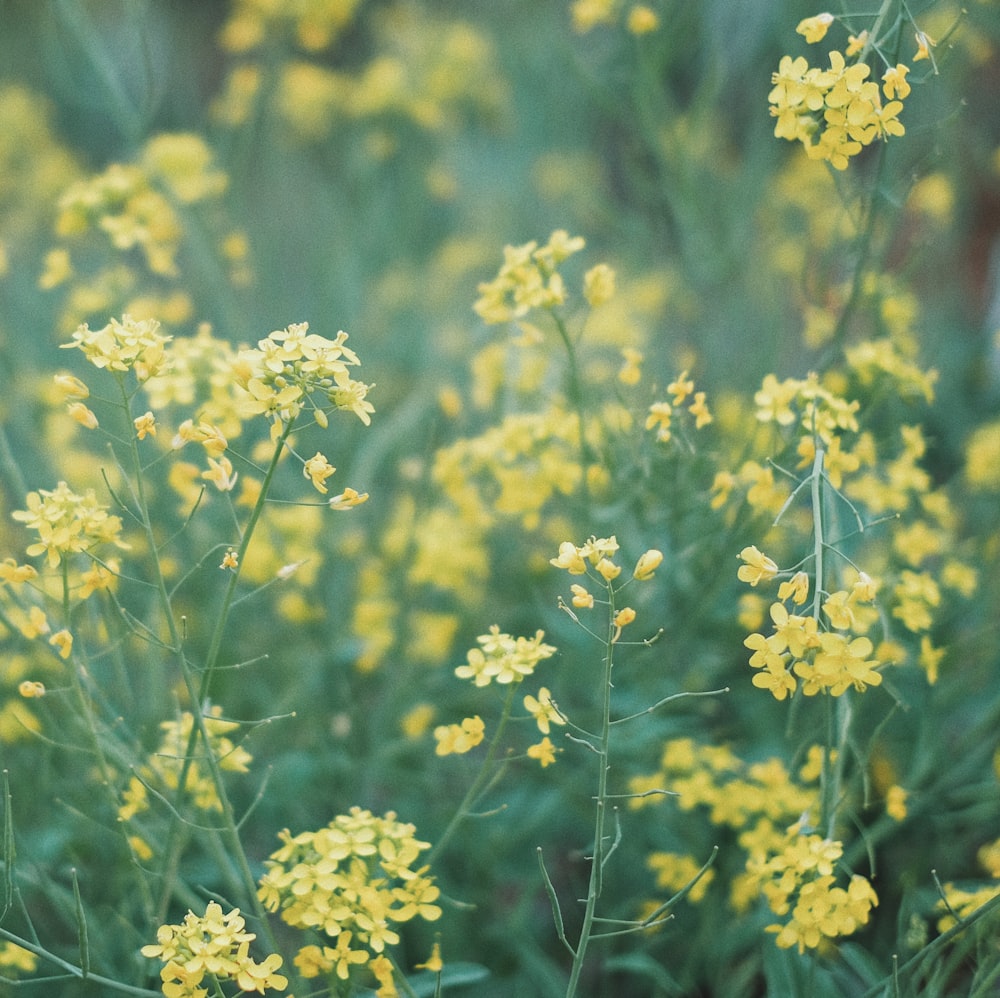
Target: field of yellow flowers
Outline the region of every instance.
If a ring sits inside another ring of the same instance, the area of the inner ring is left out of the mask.
[[[571,0],[52,0],[0,4],[0,895],[0,995],[343,998],[678,998],[992,996],[1000,992],[1000,11],[993,0],[895,0],[822,12],[799,1]]]

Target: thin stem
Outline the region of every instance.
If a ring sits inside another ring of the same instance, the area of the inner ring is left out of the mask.
[[[494,769],[494,765],[504,731],[511,716],[514,699],[518,684],[510,683],[500,719],[481,766],[476,776],[444,831],[437,839],[432,849],[426,857],[426,861],[430,866],[442,852],[463,820],[468,817],[474,804],[496,778],[497,773]]]
[[[574,998],[578,988],[588,944],[592,936],[597,901],[601,894],[603,885],[603,869],[605,861],[605,840],[604,831],[609,798],[608,791],[609,755],[611,720],[611,700],[615,626],[615,592],[612,584],[608,582],[608,625],[603,666],[601,720],[597,750],[599,758],[598,786],[595,798],[594,842],[589,885],[582,924],[566,991],[566,998]]]

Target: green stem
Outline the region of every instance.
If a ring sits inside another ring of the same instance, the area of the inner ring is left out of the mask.
[[[583,918],[566,992],[566,998],[574,998],[577,992],[587,949],[592,936],[597,902],[602,892],[605,857],[605,825],[607,816],[612,676],[615,633],[615,591],[610,581],[607,585],[608,597],[608,629],[605,647],[603,670],[601,720],[597,753],[599,760],[598,787],[595,799],[594,842],[589,883]]]

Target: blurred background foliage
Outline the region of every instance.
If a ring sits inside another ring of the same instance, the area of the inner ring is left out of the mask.
[[[775,138],[766,98],[780,56],[804,50],[794,25],[817,11],[804,2],[658,0],[656,31],[629,32],[626,10],[584,32],[571,3],[530,0],[266,2],[262,0],[0,0],[0,363],[4,376],[0,540],[14,554],[25,546],[8,513],[61,478],[99,489],[107,452],[54,405],[50,375],[78,363],[58,347],[80,321],[96,326],[125,311],[156,316],[173,336],[194,336],[202,323],[233,346],[298,321],[327,337],[348,330],[378,411],[370,428],[340,420],[330,455],[340,480],[371,492],[369,504],[336,518],[317,508],[275,507],[247,578],[262,583],[284,564],[305,562],[264,613],[253,602],[235,611],[228,662],[271,656],[221,676],[212,697],[240,720],[297,715],[253,730],[248,743],[269,781],[246,832],[249,855],[266,857],[280,828],[315,828],[353,804],[397,812],[433,843],[474,771],[468,759],[438,760],[411,712],[422,703],[437,724],[484,712],[482,694],[457,682],[452,669],[492,622],[516,635],[542,628],[561,653],[550,683],[568,712],[592,705],[593,651],[554,602],[562,584],[548,565],[561,540],[616,533],[629,557],[659,546],[668,565],[638,608],[646,632],[665,636],[623,660],[617,691],[622,714],[640,710],[673,691],[733,687],[727,698],[684,700],[623,737],[622,777],[655,771],[664,740],[689,736],[760,761],[801,748],[786,708],[748,685],[735,555],[766,532],[771,514],[744,504],[725,517],[710,505],[714,473],[763,452],[749,399],[769,371],[781,378],[837,367],[841,345],[815,333],[843,305],[862,241],[850,220],[858,205],[878,201],[866,268],[884,275],[907,304],[921,368],[938,370],[934,404],[873,390],[872,426],[887,438],[902,423],[922,423],[929,447],[921,466],[957,503],[953,537],[980,574],[974,599],[942,610],[934,637],[949,653],[935,687],[916,669],[894,681],[902,710],[885,723],[885,702],[858,710],[871,770],[912,789],[916,810],[878,857],[884,911],[834,965],[775,950],[762,931],[767,912],[736,919],[723,902],[689,906],[637,956],[630,940],[605,947],[587,985],[591,994],[855,994],[927,921],[936,899],[930,878],[981,878],[976,854],[1000,821],[996,776],[999,472],[970,487],[964,449],[975,434],[1000,457],[1000,57],[1000,10],[991,2],[909,4],[922,29],[940,42],[905,107],[906,134],[835,173]],[[492,795],[502,814],[463,825],[436,869],[446,893],[475,907],[447,912],[444,956],[488,965],[479,994],[560,994],[562,958],[532,853],[540,844],[568,898],[584,892],[592,779],[567,753],[552,770],[519,761]],[[31,647],[11,635],[1,687],[9,702],[0,750],[15,787],[16,817],[41,929],[72,946],[68,867],[103,870],[83,887],[89,904],[119,930],[91,940],[104,963],[133,968],[143,936],[114,905],[130,872],[108,814],[89,814],[86,783],[66,783],[66,749],[19,736],[17,682],[34,669]],[[564,266],[585,378],[585,408],[604,429],[590,447],[604,478],[588,500],[558,484],[558,468],[578,458],[562,438],[565,364],[551,329],[523,345],[474,314],[478,284],[495,276],[505,245],[545,240],[557,228],[586,238],[585,262]],[[616,866],[607,906],[623,918],[654,892],[645,853],[670,847],[703,860],[720,844],[719,881],[739,866],[719,828],[660,806],[629,819],[629,862]],[[113,708],[130,713],[137,751],[149,751],[174,692],[169,676],[144,674],[146,652],[123,632],[120,661],[99,662]],[[649,404],[688,368],[716,411],[716,427],[668,449],[636,435]],[[87,206],[95,191],[172,222],[119,245]],[[218,540],[225,511],[213,496],[176,549],[178,576]],[[213,605],[212,561],[177,596],[196,642]],[[617,270],[616,299],[587,316],[578,293],[583,270],[601,261]],[[200,136],[179,175],[155,141],[163,132]],[[517,505],[496,511],[495,456],[509,454]],[[947,970],[917,986],[948,988],[976,963],[971,941]],[[625,346],[643,352],[641,388],[617,380]],[[166,486],[154,496],[164,524],[181,522],[177,497]],[[213,857],[194,855],[189,882],[211,888]],[[893,318],[873,312],[847,338],[883,333]],[[245,777],[234,793],[248,807],[259,785]],[[284,498],[302,496],[301,477],[289,473]]]

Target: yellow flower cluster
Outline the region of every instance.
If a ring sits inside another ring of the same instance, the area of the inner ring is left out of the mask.
[[[19,973],[33,973],[37,967],[37,958],[35,954],[28,950],[11,942],[2,942],[0,946],[0,969],[7,978]]]
[[[200,987],[206,977],[211,981],[233,981],[242,992],[262,994],[269,990],[282,991],[287,987],[287,978],[277,973],[283,962],[279,955],[271,954],[258,964],[249,954],[249,945],[257,936],[245,930],[245,922],[237,908],[225,913],[217,902],[210,901],[203,917],[189,911],[181,925],[162,925],[157,932],[157,943],[142,947],[142,955],[165,962],[161,974],[163,994],[168,998],[207,998],[210,989]]]
[[[464,754],[470,751],[482,742],[485,734],[485,725],[479,714],[472,717],[464,718],[461,723],[436,726],[433,733],[436,743],[435,753],[439,756],[445,756],[453,754]]]
[[[769,925],[766,930],[776,934],[776,944],[781,948],[797,947],[799,952],[819,948],[825,940],[851,935],[868,921],[871,908],[878,904],[877,894],[864,876],[852,875],[846,888],[837,885],[834,869],[843,852],[841,843],[802,832],[792,825],[784,849],[762,861],[748,863],[748,874],[760,879],[762,891],[772,910],[779,916],[790,914],[786,922]]]
[[[499,517],[519,516],[526,529],[535,529],[541,521],[543,508],[552,499],[573,494],[580,487],[581,475],[578,419],[558,405],[536,413],[517,413],[506,416],[499,425],[491,427],[478,436],[459,440],[438,450],[434,458],[433,477],[466,518],[481,525],[490,525]]]
[[[374,407],[365,399],[371,386],[350,378],[349,367],[360,363],[356,354],[346,346],[347,334],[341,330],[334,341],[308,332],[308,323],[297,323],[272,333],[258,342],[257,349],[242,349],[233,362],[233,376],[243,395],[240,406],[242,413],[247,416],[262,414],[271,419],[277,432],[307,408],[320,426],[327,426],[327,412],[331,409],[351,410],[368,426]],[[321,401],[317,402],[313,393],[321,395]]]
[[[467,663],[454,669],[457,677],[464,679],[471,679],[477,687],[487,686],[494,681],[501,685],[519,683],[528,676],[532,675],[537,665],[555,653],[555,647],[543,643],[544,632],[539,629],[533,637],[515,637],[499,632],[499,625],[491,625],[489,633],[477,638],[478,647],[467,651]]]
[[[49,567],[57,567],[65,556],[77,553],[90,553],[102,544],[111,543],[123,548],[129,546],[121,539],[122,523],[121,518],[109,514],[106,507],[98,502],[92,489],[80,495],[72,491],[65,482],[59,482],[55,490],[41,490],[29,493],[26,498],[27,509],[13,511],[13,518],[38,533],[38,541],[29,545],[26,550],[29,557],[45,554]]]
[[[817,947],[826,939],[850,934],[867,921],[869,908],[878,901],[866,878],[853,876],[847,888],[837,886],[834,873],[843,848],[840,842],[824,839],[808,830],[809,821],[819,812],[819,794],[813,785],[822,767],[823,748],[812,746],[796,781],[776,757],[748,765],[725,746],[704,746],[687,737],[665,743],[658,772],[632,778],[629,783],[632,809],[648,807],[663,799],[664,789],[676,794],[677,805],[685,812],[706,807],[711,824],[733,829],[747,855],[745,870],[731,884],[730,903],[741,912],[763,896],[776,916],[792,915],[786,922],[769,928],[777,934],[778,946]],[[675,891],[689,882],[700,866],[694,858],[654,851],[647,864],[662,877],[662,888]],[[697,901],[711,883],[704,877],[695,887]]]
[[[176,793],[184,769],[194,723],[193,714],[184,711],[178,720],[161,722],[162,737],[160,744],[147,763],[129,780],[118,815],[120,821],[130,821],[149,808],[148,786],[152,786],[157,793]],[[217,759],[220,770],[246,773],[253,756],[226,736],[239,728],[238,723],[222,719],[222,708],[215,704],[204,717],[210,743],[209,749]],[[198,759],[206,750],[200,742],[197,754],[188,761],[184,787],[184,793],[196,807],[206,811],[221,811],[221,806],[215,786],[206,766]]]
[[[297,928],[316,931],[336,940],[335,946],[305,946],[294,960],[304,977],[335,972],[341,980],[349,979],[352,967],[365,965],[378,976],[381,956],[387,947],[399,943],[398,925],[418,917],[431,922],[439,918],[442,910],[436,903],[440,893],[426,867],[415,868],[416,861],[429,844],[415,839],[415,826],[398,821],[393,811],[380,818],[365,810],[354,806],[347,815],[339,815],[325,828],[292,836],[288,829],[281,832],[282,847],[271,855],[258,894],[268,910],[278,912],[286,923]]]
[[[140,383],[164,372],[168,360],[165,348],[171,337],[160,332],[160,323],[154,319],[136,320],[126,313],[120,321],[112,318],[107,325],[92,331],[87,324],[82,324],[72,334],[73,343],[62,344],[62,348],[78,348],[83,352],[87,360],[97,368],[120,372],[133,371]]]
[[[621,6],[620,0],[574,0],[571,8],[571,12],[574,29],[577,33],[586,34],[599,25],[614,23]],[[641,36],[657,30],[660,24],[659,15],[647,4],[633,4],[628,6],[625,22],[626,29],[634,35]]]
[[[903,135],[905,130],[898,117],[911,86],[905,80],[909,68],[902,64],[891,68],[883,75],[881,92],[877,83],[869,79],[871,68],[866,62],[848,62],[856,53],[849,49],[846,55],[836,50],[829,52],[829,69],[812,68],[804,57],[783,56],[772,78],[773,87],[769,94],[772,116],[777,118],[774,133],[776,137],[801,142],[809,158],[828,161],[835,169],[845,170],[850,158],[877,139]],[[832,18],[828,22],[802,23],[799,28],[810,42],[819,41]],[[888,103],[882,103],[883,93]]]
[[[571,237],[565,230],[555,230],[544,247],[533,241],[517,246],[508,245],[504,249],[504,261],[496,278],[489,282],[482,282],[478,288],[480,296],[474,304],[475,312],[488,324],[496,324],[524,319],[534,308],[550,310],[564,303],[566,299],[565,283],[557,267],[572,255],[584,248],[585,242],[582,237]]]
[[[772,634],[751,633],[743,643],[753,652],[748,663],[757,671],[752,680],[756,687],[770,690],[776,699],[782,700],[797,689],[796,677],[802,680],[802,693],[808,697],[824,691],[838,697],[852,687],[859,692],[881,684],[882,676],[877,670],[881,663],[872,657],[873,645],[868,637],[840,633],[844,631],[865,632],[877,617],[877,612],[869,605],[875,598],[875,586],[868,577],[862,575],[850,591],[842,590],[830,594],[822,604],[822,610],[834,630],[821,631],[818,618],[790,613],[784,602],[774,602],[769,609],[773,627]],[[779,594],[797,604],[804,603],[808,589],[808,576],[797,572],[791,581],[782,584]],[[740,568],[740,579],[749,582],[749,574],[760,570],[747,565]],[[774,564],[758,551],[761,560]]]
[[[670,440],[672,433],[671,423],[675,412],[684,407],[694,418],[696,431],[713,422],[713,417],[706,403],[706,393],[702,391],[694,391],[694,383],[687,377],[689,372],[685,371],[667,386],[667,392],[671,394],[671,400],[652,403],[649,409],[645,424],[647,430],[656,429],[656,440],[663,442]]]

